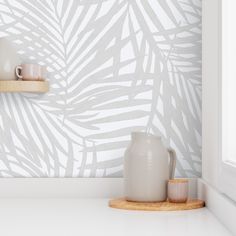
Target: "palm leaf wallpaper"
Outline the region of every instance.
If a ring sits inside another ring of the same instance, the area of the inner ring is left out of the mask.
[[[14,45],[23,62],[39,63],[48,67],[50,84],[50,92],[46,94],[0,94],[0,177],[122,177],[124,149],[128,146],[131,131],[145,131],[162,136],[165,145],[174,148],[178,154],[177,176],[197,177],[201,175],[201,0],[27,0],[0,0],[0,37],[7,37]]]

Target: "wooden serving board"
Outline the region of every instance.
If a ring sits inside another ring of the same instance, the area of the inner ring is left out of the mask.
[[[171,203],[167,201],[163,202],[153,202],[149,203],[141,202],[136,202],[128,201],[123,198],[118,198],[120,199],[114,199],[109,201],[109,206],[113,208],[129,210],[133,210],[152,211],[176,211],[189,210],[201,208],[205,206],[205,205],[204,201],[200,200],[189,200],[185,203]]]

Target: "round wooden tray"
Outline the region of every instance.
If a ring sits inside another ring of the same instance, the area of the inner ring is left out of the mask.
[[[153,202],[149,203],[141,202],[134,202],[128,201],[123,198],[118,198],[120,199],[114,199],[109,201],[109,206],[113,208],[129,210],[133,210],[152,211],[176,211],[189,210],[201,208],[205,206],[205,205],[204,201],[195,199],[193,200],[189,200],[185,203],[171,203],[167,201],[165,202]]]

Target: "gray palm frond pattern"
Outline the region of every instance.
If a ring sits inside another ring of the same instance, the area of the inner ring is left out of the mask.
[[[123,154],[128,144],[131,131],[146,131],[162,136],[165,145],[170,146],[176,150],[178,157],[177,176],[195,177],[201,175],[201,0],[49,0],[0,0],[0,37],[8,37],[15,46],[23,62],[39,63],[48,67],[51,88],[49,93],[43,95],[33,94],[0,94],[0,177],[97,177],[122,176]]]

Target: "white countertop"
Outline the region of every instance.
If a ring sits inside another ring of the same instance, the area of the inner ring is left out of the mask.
[[[195,210],[179,212],[143,212],[112,209],[107,206],[108,199],[0,199],[0,235],[5,236],[68,236],[76,235],[87,236],[180,236],[227,236],[231,235],[212,214],[207,208]]]

